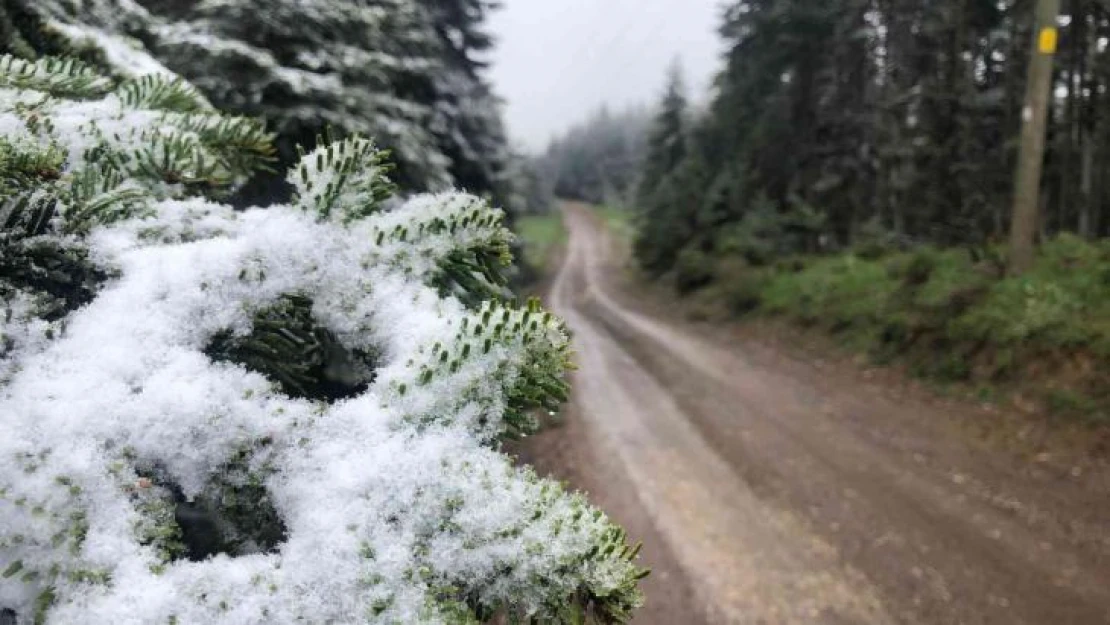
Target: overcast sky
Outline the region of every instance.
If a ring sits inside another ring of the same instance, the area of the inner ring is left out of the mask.
[[[656,102],[665,83],[665,71],[672,59],[679,56],[686,71],[692,98],[702,101],[711,78],[719,66],[720,45],[716,33],[719,0],[504,0],[504,8],[494,14],[491,26],[499,41],[491,74],[499,94],[507,100],[506,117],[514,142],[534,150],[542,149],[553,135],[581,120],[604,102],[621,109],[625,105]]]

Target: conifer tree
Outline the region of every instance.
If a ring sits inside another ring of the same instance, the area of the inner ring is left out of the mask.
[[[125,78],[107,75],[76,59],[0,57],[0,476],[0,617],[20,623],[220,623],[365,622],[370,623],[623,622],[639,602],[635,554],[621,531],[582,499],[510,462],[498,441],[534,431],[533,410],[554,408],[566,395],[567,335],[561,323],[534,303],[521,307],[496,298],[510,238],[499,212],[477,197],[452,193],[396,200],[387,157],[367,139],[322,140],[289,171],[293,202],[239,212],[210,198],[225,196],[273,155],[270,137],[257,122],[218,114],[193,86],[170,74]]]
[[[697,205],[686,202],[684,183],[701,175],[701,164],[693,165],[683,172],[676,172],[688,154],[687,103],[683,73],[677,60],[671,67],[665,92],[648,135],[646,149],[637,196],[637,211],[638,235],[634,245],[634,252],[641,265],[654,274],[659,275],[670,269],[682,244],[676,244],[670,233],[673,228],[681,228],[687,217],[697,211]]]
[[[641,217],[640,226],[634,244],[634,251],[642,267],[656,277],[673,268],[682,257],[684,266],[677,278],[681,290],[692,286],[686,276],[703,273],[696,266],[706,250],[700,245],[705,241],[700,235],[698,222],[702,207],[706,200],[706,192],[712,182],[706,162],[698,150],[691,150],[690,154],[681,160],[674,170],[665,176],[651,197]],[[691,282],[699,282],[698,277]]]
[[[982,248],[1002,239],[1009,230],[1014,171],[1022,121],[1026,64],[1040,35],[1034,31],[1032,1],[972,2],[961,0],[737,0],[726,3],[720,30],[726,50],[707,115],[691,124],[715,182],[711,226],[716,247],[730,247],[748,213],[768,203],[782,221],[782,238],[770,247],[788,253],[855,246],[876,236],[889,242],[969,246],[978,258]],[[1058,47],[1056,69],[1047,79],[1045,172],[1039,193],[1025,193],[1041,217],[1024,232],[1052,233],[1073,230],[1088,238],[1107,234],[1107,196],[1102,180],[1108,167],[1104,97],[1108,80],[1110,13],[1090,2],[1064,3],[1051,36]],[[643,171],[648,186],[664,180],[650,158]],[[743,188],[743,193],[724,192],[730,186]]]
[[[681,162],[686,153],[688,103],[685,91],[685,81],[681,64],[676,61],[669,70],[665,92],[648,135],[645,157],[642,168],[642,174],[638,196],[641,202],[647,200],[654,191],[657,184]]]
[[[283,142],[278,145],[287,164],[294,156],[294,145],[307,145],[327,127],[372,135],[392,151],[398,170],[394,177],[409,190],[438,190],[451,185],[450,161],[441,150],[432,129],[435,119],[436,77],[442,68],[435,34],[422,7],[411,0],[344,0],[306,3],[293,0],[270,2],[262,12],[256,2],[245,0],[208,0],[191,4],[187,10],[171,9],[176,3],[151,4],[151,10],[158,18],[166,11],[181,11],[156,29],[155,54],[209,96],[220,109],[267,118]]]
[[[494,47],[494,39],[484,30],[489,13],[498,7],[487,0],[421,0],[436,37],[441,67],[435,74],[436,92],[433,127],[439,146],[450,162],[449,170],[456,186],[478,193],[488,193],[502,202],[515,192],[510,150],[501,115],[501,104],[483,74],[487,64],[485,58]]]
[[[483,0],[339,0],[319,3],[284,0],[268,3],[264,12],[257,3],[245,0],[89,0],[74,6],[61,0],[1,0],[0,7],[14,18],[0,21],[30,43],[17,51],[16,40],[5,51],[26,56],[27,52],[57,54],[111,40],[110,50],[140,49],[190,81],[220,110],[264,118],[276,136],[278,163],[282,168],[295,162],[297,145],[308,145],[327,128],[373,136],[390,151],[397,168],[393,177],[404,191],[440,191],[453,185],[504,201],[514,196],[511,159],[498,101],[484,77],[482,55],[488,53],[493,41],[482,29],[492,4]],[[289,189],[277,175],[263,177],[242,193],[244,202],[286,198]]]

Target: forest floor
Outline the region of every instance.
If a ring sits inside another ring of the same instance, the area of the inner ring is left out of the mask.
[[[550,287],[549,304],[568,321],[576,340],[575,395],[559,426],[529,440],[518,450],[523,460],[585,492],[644,545],[644,563],[655,571],[645,584],[647,603],[637,623],[833,623],[1100,624],[1110,622],[1110,471],[1105,461],[1048,446],[1031,455],[968,433],[970,425],[991,417],[976,407],[938,398],[927,390],[894,384],[852,363],[813,357],[751,329],[685,321],[676,303],[636,287],[621,268],[622,261],[602,219],[585,207],[567,204],[563,217],[570,235],[560,268]]]

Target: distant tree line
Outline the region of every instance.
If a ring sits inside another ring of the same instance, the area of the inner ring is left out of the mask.
[[[531,165],[532,186],[530,206],[547,207],[554,196],[598,204],[626,204],[638,181],[645,145],[645,134],[650,122],[650,112],[642,107],[632,107],[615,113],[605,106],[595,112],[585,121],[551,142],[545,153],[534,159]]]
[[[1034,46],[1034,0],[734,0],[723,9],[720,31],[727,51],[706,113],[691,112],[676,68],[650,129],[636,197],[640,226],[636,253],[645,269],[661,275],[673,268],[682,255],[736,253],[756,259],[771,254],[811,252],[874,244],[897,246],[924,243],[985,249],[1004,240],[1009,228],[1028,62]],[[1092,238],[1110,234],[1110,5],[1094,0],[1070,0],[1061,10],[1047,128],[1047,145],[1037,228],[1042,237],[1065,231]]]

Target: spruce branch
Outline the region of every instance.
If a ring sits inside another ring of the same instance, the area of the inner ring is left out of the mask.
[[[53,226],[52,221],[57,211],[58,197],[57,193],[52,187],[41,190],[14,192],[0,200],[0,235],[9,240],[24,239],[44,235],[51,231]]]
[[[89,167],[63,177],[64,153],[52,144],[42,148],[34,145],[16,144],[0,138],[0,214],[0,230],[6,238],[26,238],[50,234],[84,234],[97,225],[104,225],[143,214],[149,207],[149,194],[112,167]]]

